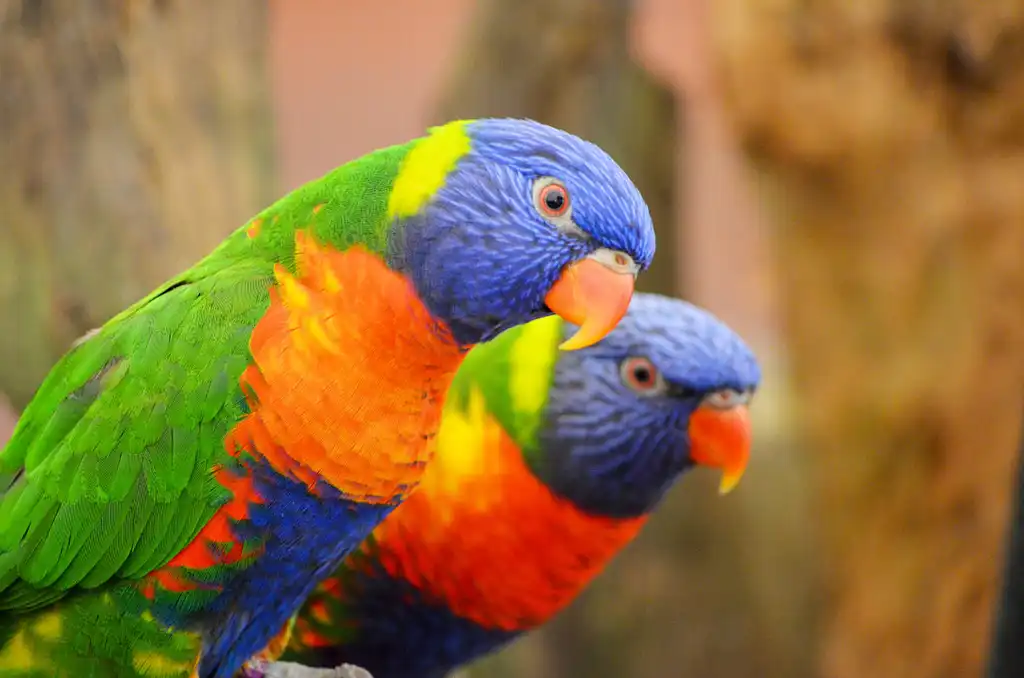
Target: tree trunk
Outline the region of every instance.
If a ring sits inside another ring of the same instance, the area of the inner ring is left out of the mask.
[[[815,478],[818,525],[827,586],[823,599],[825,633],[819,667],[826,678],[938,678],[980,675],[988,637],[1020,417],[1024,361],[1024,191],[1024,5],[1010,0],[858,3],[845,0],[719,0],[714,3],[723,86],[741,137],[776,213],[789,347]]]
[[[18,408],[25,404],[46,372],[76,337],[105,320],[199,258],[268,201],[273,190],[271,154],[272,136],[264,62],[266,44],[265,3],[246,0],[7,0],[0,3],[0,149],[5,168],[0,173],[0,387]]]

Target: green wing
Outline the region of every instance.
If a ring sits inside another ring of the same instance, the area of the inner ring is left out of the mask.
[[[76,587],[93,588],[113,580],[139,578],[166,563],[196,535],[227,496],[209,470],[223,456],[222,439],[245,410],[237,379],[249,361],[248,340],[252,329],[267,307],[272,276],[270,264],[239,259],[228,265],[214,266],[209,258],[115,318],[64,356],[50,373],[23,414],[10,441],[0,455],[0,512],[0,610],[26,611],[49,604]]]
[[[112,580],[138,578],[166,563],[192,540],[228,495],[209,473],[213,463],[229,461],[222,449],[223,438],[246,411],[237,380],[250,359],[248,344],[251,331],[268,306],[275,261],[294,271],[295,230],[308,228],[322,241],[341,251],[358,242],[380,254],[386,250],[386,205],[398,167],[414,142],[379,150],[338,168],[283,197],[237,231],[203,261],[118,316],[74,348],[53,369],[22,416],[10,442],[0,454],[0,610],[28,610],[52,603],[74,587],[93,588]]]

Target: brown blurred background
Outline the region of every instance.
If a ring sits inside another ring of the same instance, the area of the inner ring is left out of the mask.
[[[767,378],[755,404],[756,454],[740,490],[720,500],[712,478],[696,473],[684,479],[645,532],[580,600],[548,627],[468,671],[472,678],[603,676],[642,678],[959,678],[981,675],[1000,563],[1024,378],[1024,0],[379,0],[0,0],[0,387],[11,407],[0,406],[0,441],[46,371],[73,340],[196,259],[274,197],[364,152],[418,135],[428,124],[455,117],[525,116],[560,126],[601,144],[628,170],[649,202],[660,235],[657,265],[643,280],[645,289],[677,294],[709,307],[743,334],[761,357]]]

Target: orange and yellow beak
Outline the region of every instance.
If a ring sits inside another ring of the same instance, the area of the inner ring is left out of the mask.
[[[718,492],[724,495],[731,491],[739,483],[749,459],[751,444],[751,426],[748,408],[744,405],[739,405],[726,409],[717,409],[707,405],[701,405],[691,416],[689,427],[689,435],[691,442],[691,457],[696,463],[722,470],[722,476]]]
[[[593,345],[606,336],[619,322],[627,311],[634,291],[637,268],[630,256],[602,248],[592,255],[566,266],[560,277],[545,296],[545,303],[551,311],[579,327],[576,333],[558,347],[563,350],[575,350]]]

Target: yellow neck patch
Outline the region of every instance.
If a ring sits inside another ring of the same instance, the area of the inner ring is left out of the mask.
[[[528,440],[532,438],[540,421],[538,414],[546,404],[554,371],[554,365],[560,353],[552,349],[561,341],[563,321],[559,316],[552,315],[529,322],[523,327],[511,348],[509,357],[513,367],[509,374],[509,392],[518,425],[520,440]]]
[[[475,477],[497,477],[495,466],[499,461],[495,453],[504,429],[489,409],[479,384],[473,383],[469,388],[467,401],[459,404],[454,398],[446,401],[437,441],[437,449],[429,471],[424,476],[419,490],[431,494],[460,492],[471,486]],[[516,336],[511,346],[502,345],[511,337],[507,335],[495,339],[496,344],[474,347],[466,360],[478,359],[489,352],[492,363],[503,359],[494,357],[494,353],[508,350],[507,359],[512,366],[509,372],[509,395],[516,428],[522,439],[532,439],[541,420],[541,412],[545,406],[559,353],[555,348],[562,338],[563,319],[553,315],[532,321],[514,331]],[[481,506],[487,503],[487,497],[481,497]],[[479,363],[476,370],[485,369]]]
[[[389,199],[388,217],[407,217],[416,214],[443,186],[447,176],[455,167],[458,161],[471,150],[471,141],[465,128],[473,120],[457,120],[430,129],[428,135],[416,143],[405,157],[395,179]]]

